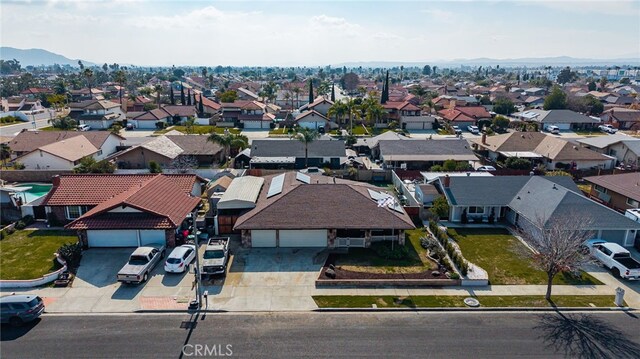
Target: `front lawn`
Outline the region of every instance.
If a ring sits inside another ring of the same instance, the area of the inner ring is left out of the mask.
[[[397,259],[385,258],[384,254],[391,252],[391,242],[376,242],[372,243],[370,248],[350,248],[348,254],[336,254],[334,265],[348,271],[374,273],[420,273],[431,270],[437,269],[437,264],[428,259],[424,254],[426,250],[420,246],[420,236],[423,232],[419,230],[406,231],[408,239],[403,247],[394,241],[393,252],[395,253],[404,252]]]
[[[63,244],[70,243],[77,243],[77,237],[75,232],[69,231],[47,230],[21,230],[7,236],[0,241],[0,278],[6,280],[20,280],[35,279],[60,268],[59,264],[55,259],[54,254]]]
[[[182,125],[174,125],[176,126],[171,126],[162,130],[156,131],[155,130],[154,134],[163,134],[168,132],[174,130],[187,134],[194,134],[207,135],[213,132],[220,134],[224,133],[227,128],[231,134],[240,134],[241,130],[234,128],[228,128],[218,127],[211,125],[194,125],[190,131],[188,131],[186,126]]]
[[[466,307],[463,300],[469,296],[408,296],[404,297],[384,296],[312,296],[318,308],[372,308],[373,303],[379,308],[437,308]],[[543,296],[479,296],[475,297],[480,303],[480,307],[550,307],[554,306],[561,307],[614,307],[614,297],[605,295],[589,295],[577,296],[563,295],[561,296],[552,296],[552,303],[547,302]]]
[[[469,261],[478,265],[488,272],[490,283],[494,285],[534,284],[539,285],[546,284],[546,273],[537,269],[531,264],[530,259],[520,253],[526,253],[526,247],[505,229],[457,229],[449,232],[459,245],[464,257]],[[580,276],[576,277],[566,273],[558,274],[554,279],[553,284],[568,285],[597,285],[602,283],[585,272],[581,272]]]
[[[274,129],[270,130],[269,133],[270,137],[272,135],[279,136],[288,135],[289,133],[287,132],[291,129],[284,127],[276,129]]]

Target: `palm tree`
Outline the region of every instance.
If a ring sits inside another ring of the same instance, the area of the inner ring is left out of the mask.
[[[92,97],[91,79],[93,78],[94,74],[92,70],[88,68],[87,68],[83,70],[83,76],[86,78],[89,89],[89,96]]]
[[[327,113],[328,117],[331,118],[335,118],[339,124],[342,124],[342,119],[343,119],[347,112],[347,108],[344,102],[342,101],[336,101],[329,109]]]
[[[351,133],[353,133],[353,120],[358,118],[359,116],[360,118],[360,113],[361,113],[358,105],[355,100],[356,99],[350,98],[346,100],[346,104],[347,112],[349,118],[350,132]]]
[[[126,81],[126,74],[123,70],[119,70],[115,73],[114,77],[115,81],[119,84],[120,87],[119,92],[119,96],[121,107],[122,105],[122,98],[124,85]]]
[[[308,148],[309,144],[319,138],[320,134],[315,130],[306,127],[302,127],[295,133],[294,137],[305,145],[305,168],[309,167],[308,166]]]
[[[366,109],[366,117],[367,121],[371,124],[378,124],[379,120],[383,117],[386,112],[384,108],[379,104],[375,98],[371,98],[364,102]]]
[[[185,121],[185,127],[187,134],[189,134],[193,133],[194,126],[196,123],[195,117],[191,116]]]
[[[296,106],[300,105],[299,104],[299,96],[302,90],[300,87],[297,86],[292,89],[294,90],[292,90],[295,95],[296,99]]]
[[[157,105],[159,109],[160,107],[160,103],[161,93],[163,89],[163,88],[161,84],[156,84],[154,87],[154,89],[156,93],[157,101]]]
[[[231,149],[236,148],[243,149],[248,147],[248,138],[243,135],[229,133],[227,129],[223,134],[212,132],[207,139],[207,141],[218,144],[223,147],[223,158],[225,162],[230,154]]]

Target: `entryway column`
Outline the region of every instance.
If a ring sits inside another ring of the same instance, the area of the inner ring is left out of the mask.
[[[329,229],[327,233],[327,244],[328,248],[332,249],[335,248],[335,241],[337,237],[337,229]]]
[[[372,237],[372,231],[369,229],[368,229],[366,230],[365,231],[364,246],[365,248],[369,248],[371,245]]]
[[[250,248],[252,245],[251,236],[251,234],[250,230],[241,230],[241,242],[243,247],[246,248]]]
[[[400,245],[404,245],[405,243],[405,237],[404,230],[400,230],[398,236],[398,242]]]

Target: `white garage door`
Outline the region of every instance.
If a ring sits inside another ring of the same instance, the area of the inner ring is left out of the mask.
[[[425,130],[432,129],[432,124],[427,122],[406,122],[406,124],[405,129],[410,130]]]
[[[88,247],[137,247],[138,243],[137,234],[135,230],[87,230]]]
[[[601,235],[600,238],[609,242],[613,242],[623,246],[625,245],[626,231],[624,230],[603,230]]]
[[[137,128],[140,129],[157,129],[156,126],[156,122],[158,121],[148,120],[140,120],[138,121],[137,122]]]
[[[553,124],[548,124],[544,126],[553,125],[554,125],[558,127],[561,130],[570,130],[571,126],[571,124],[569,123],[557,123]]]
[[[262,121],[245,121],[243,122],[245,130],[246,129],[260,129],[262,125]]]
[[[279,247],[327,247],[327,230],[280,230],[279,235]]]
[[[142,246],[150,244],[166,244],[165,233],[163,230],[140,230],[140,241]]]
[[[276,230],[251,230],[251,237],[252,247],[276,247]]]

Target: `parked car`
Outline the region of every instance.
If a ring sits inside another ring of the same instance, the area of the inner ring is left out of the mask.
[[[38,318],[44,312],[45,308],[43,301],[39,296],[33,295],[16,295],[14,294],[0,297],[0,319],[1,323],[8,323],[14,326],[19,326],[25,323],[30,322]]]
[[[586,247],[590,249],[591,255],[608,268],[611,269],[614,275],[625,279],[636,280],[640,279],[640,263],[631,257],[630,252],[623,247],[616,243],[608,242],[599,239],[595,239],[586,242]]]
[[[226,274],[227,267],[230,253],[229,248],[229,238],[210,238],[203,255],[201,274],[207,275]]]
[[[610,124],[604,124],[597,127],[603,132],[605,132],[610,134],[614,134],[619,130]]]
[[[546,129],[549,133],[558,135],[559,133],[560,135],[560,130],[558,126],[550,125],[545,127],[547,128]]]
[[[175,247],[165,261],[164,270],[169,273],[182,273],[186,271],[188,267],[195,258],[196,250],[195,245],[188,244]]]
[[[478,127],[473,125],[469,125],[468,127],[467,125],[467,130],[473,134],[479,134],[480,132],[479,128]]]
[[[494,166],[484,165],[486,166],[481,166],[477,168],[477,171],[485,171],[483,172],[492,171],[496,171],[496,168]]]
[[[160,244],[156,246],[146,246],[138,247],[130,256],[129,260],[117,274],[117,281],[127,283],[127,284],[134,283],[138,284],[146,281],[150,273],[165,255],[165,246]]]
[[[454,132],[454,134],[458,135],[462,133],[462,132],[458,125],[454,125],[453,124],[452,129]]]
[[[78,131],[87,131],[91,130],[91,127],[90,126],[85,124],[80,124],[82,125],[78,125],[77,128]]]

